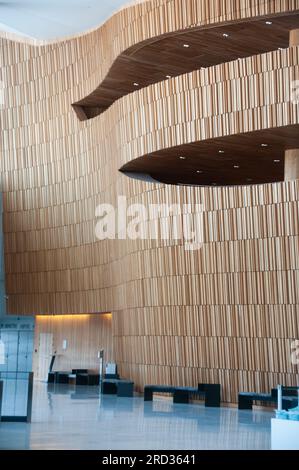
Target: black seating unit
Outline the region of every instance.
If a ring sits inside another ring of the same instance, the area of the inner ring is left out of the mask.
[[[154,385],[146,385],[144,388],[144,401],[152,401],[154,393],[164,393],[173,394],[173,403],[189,403],[190,396],[197,395],[205,399],[205,407],[220,407],[220,391],[221,387],[220,384],[199,384],[198,388],[192,387],[178,387],[174,386]]]
[[[265,393],[243,392],[239,392],[238,397],[238,408],[241,410],[252,410],[254,401],[258,401],[267,403],[271,403],[277,406],[277,389],[272,389],[270,393]],[[297,395],[298,387],[283,387],[282,391],[283,395],[282,400],[282,406],[283,410],[288,410],[292,408],[297,406],[298,400]]]
[[[98,374],[94,374],[95,373],[91,374],[88,374],[88,385],[90,386],[94,386],[99,385],[100,377],[100,375]]]
[[[204,395],[205,402],[205,406],[208,407],[220,407],[221,397],[221,385],[219,384],[199,384],[198,387],[200,397]]]
[[[77,373],[76,376],[76,385],[86,385],[90,386],[99,385],[99,374],[83,373]]]
[[[77,374],[76,375],[76,385],[88,385],[88,373],[79,373]]]
[[[57,371],[55,372],[49,372],[48,375],[48,384],[57,384],[55,383],[64,384],[68,384],[69,382],[69,376],[71,373],[72,372],[62,371]]]
[[[92,373],[85,369],[74,369],[70,372],[64,371],[48,372],[48,384],[69,384],[74,380],[76,385],[88,385],[90,386],[99,385],[99,374]]]
[[[102,382],[102,393],[105,394],[117,394],[118,397],[133,397],[134,391],[134,382],[130,381],[115,379],[104,379]]]
[[[69,376],[71,373],[72,372],[63,371],[61,372],[56,372],[56,383],[63,384],[68,384],[69,382]]]
[[[50,384],[54,384],[56,381],[56,372],[49,372],[48,375],[48,383]]]

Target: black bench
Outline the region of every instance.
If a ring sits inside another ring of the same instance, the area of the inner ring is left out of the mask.
[[[76,385],[88,385],[90,386],[99,385],[99,374],[91,373],[86,369],[73,369],[72,372],[64,371],[48,372],[48,384],[55,384],[57,383],[62,384],[68,384],[74,381]]]
[[[239,392],[238,397],[238,409],[243,410],[252,410],[254,401],[258,401],[268,403],[272,403],[277,406],[277,402],[278,396],[277,389],[272,389],[270,393],[241,392]],[[282,392],[283,393],[282,400],[282,406],[283,410],[288,410],[296,406],[299,400],[296,398],[298,387],[283,387]]]
[[[56,372],[49,372],[48,375],[48,383],[51,384],[57,383],[56,382]]]
[[[190,396],[197,395],[205,399],[205,407],[220,407],[220,384],[199,384],[198,388],[192,387],[180,387],[164,385],[146,385],[144,388],[144,401],[152,401],[154,393],[164,393],[173,394],[173,403],[189,403]]]
[[[117,394],[118,397],[133,397],[134,391],[134,382],[130,381],[115,379],[104,379],[102,382],[102,394]]]
[[[55,383],[64,384],[68,384],[69,382],[69,376],[71,373],[72,372],[64,371],[58,371],[54,372],[49,372],[48,375],[48,383],[51,384],[57,384]]]
[[[56,374],[55,379],[56,383],[63,384],[69,384],[69,376],[71,373],[72,372],[62,371],[60,372],[56,372]]]
[[[92,386],[99,385],[99,374],[83,373],[77,373],[76,376],[76,385],[85,385]]]

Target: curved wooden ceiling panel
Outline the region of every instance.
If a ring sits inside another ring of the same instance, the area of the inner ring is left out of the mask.
[[[139,89],[185,73],[242,58],[282,48],[287,48],[289,44],[289,32],[297,27],[299,23],[299,15],[290,12],[287,16],[271,15],[264,19],[257,18],[211,25],[167,34],[147,40],[133,46],[120,54],[113,63],[107,75],[99,86],[90,94],[72,105],[80,120],[92,118],[107,110],[116,100]],[[268,24],[270,19],[272,24]]]
[[[130,133],[132,140],[128,145],[127,151],[132,157],[137,144],[144,152],[142,156],[134,158],[121,167],[121,171],[130,177],[147,175],[160,182],[172,184],[207,185],[233,185],[266,183],[284,180],[284,153],[286,149],[299,148],[299,124],[298,105],[291,101],[292,83],[299,78],[299,47],[295,47],[225,64],[203,71],[199,71],[170,80],[168,87],[162,88],[155,85],[148,90],[146,96],[141,93],[133,116],[140,135],[135,137]]]

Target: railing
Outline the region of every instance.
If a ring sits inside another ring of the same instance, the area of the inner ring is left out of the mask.
[[[0,420],[3,422],[31,422],[33,389],[33,372],[9,372],[0,372],[0,391]]]

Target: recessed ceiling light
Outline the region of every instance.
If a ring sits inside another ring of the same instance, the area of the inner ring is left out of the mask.
[[[219,150],[218,154],[219,153],[220,154],[224,154],[226,152],[223,150]]]
[[[276,160],[275,158],[274,163],[280,163],[281,160],[277,159]]]
[[[169,79],[172,77],[170,75],[166,75],[166,78]]]
[[[266,25],[271,25],[274,23],[271,21],[266,21]]]
[[[202,174],[204,172],[202,170],[198,170],[196,171],[198,174]]]
[[[139,86],[139,83],[135,82],[134,81],[134,86],[137,87]]]
[[[183,47],[185,48],[189,48],[191,46],[188,44],[184,44]]]
[[[179,159],[184,160],[186,160],[186,157],[184,156],[179,156]]]
[[[238,165],[234,165],[235,170],[236,169],[239,169],[241,167]]]
[[[262,142],[261,147],[268,147],[268,144],[264,143],[263,144]]]
[[[229,36],[229,34],[225,33],[223,35],[224,38],[228,38]]]

